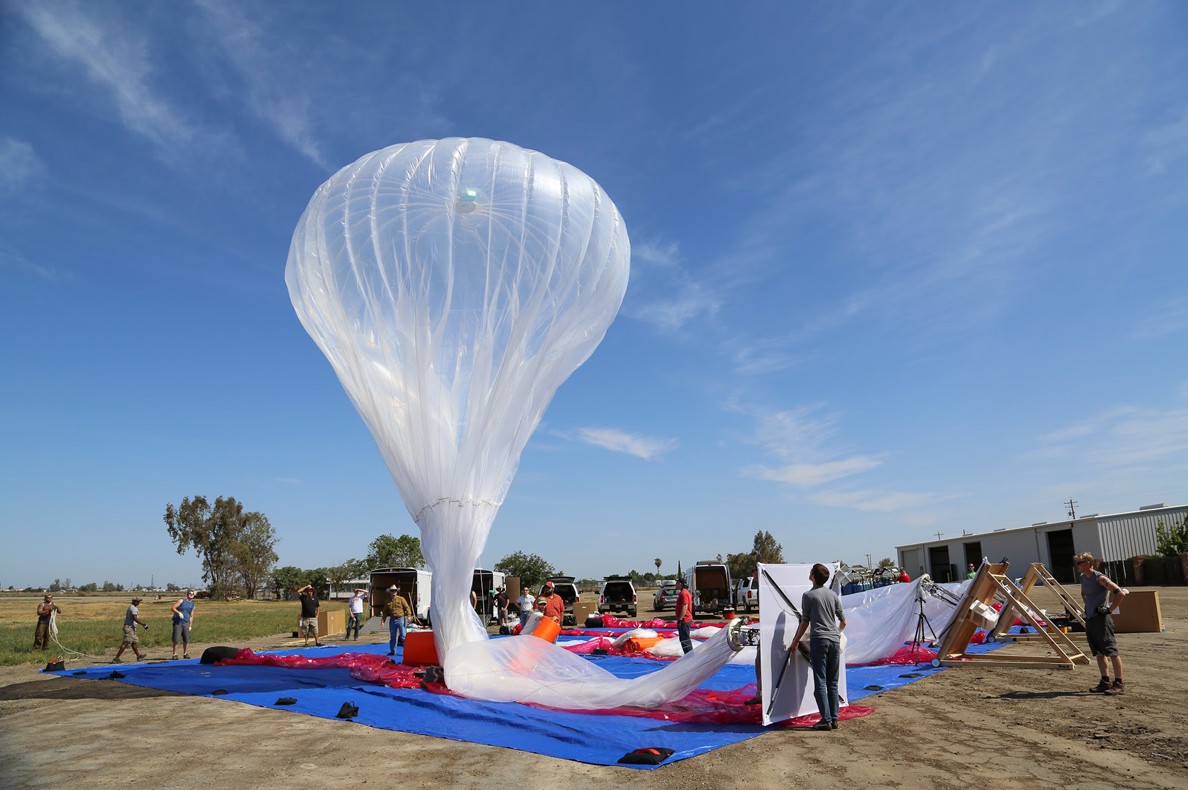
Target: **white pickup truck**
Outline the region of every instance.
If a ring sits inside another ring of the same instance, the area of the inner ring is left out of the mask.
[[[750,613],[758,608],[758,591],[755,577],[745,577],[736,580],[734,590],[734,603],[736,611],[743,611]]]

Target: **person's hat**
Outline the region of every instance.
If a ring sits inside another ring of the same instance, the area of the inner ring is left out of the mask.
[[[553,589],[555,586],[553,582],[551,581],[546,581],[544,585],[545,590],[546,589]]]
[[[389,592],[394,592],[399,590],[399,589],[396,585],[392,585],[386,589]]]
[[[143,598],[135,597],[131,599],[132,603],[134,604],[142,602]]]
[[[544,596],[540,596],[542,597],[538,597],[536,601],[537,605],[547,605],[548,601],[547,600]]]
[[[684,579],[678,579],[677,581],[677,585],[681,587],[687,587],[687,581]]]
[[[353,589],[355,593],[364,592],[366,592],[366,588],[361,588],[357,587]]]

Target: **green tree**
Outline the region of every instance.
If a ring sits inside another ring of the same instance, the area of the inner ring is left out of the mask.
[[[97,592],[99,588],[97,583],[91,582],[79,586],[78,589],[79,592]]]
[[[893,559],[889,557],[886,557],[879,560],[877,567],[882,568],[890,568],[895,566],[895,563]]]
[[[337,589],[341,589],[343,585],[355,579],[366,575],[367,571],[366,564],[363,560],[349,559],[342,563],[325,569],[325,576],[330,585]]]
[[[264,587],[278,558],[274,549],[277,539],[276,534],[265,515],[253,512],[245,515],[241,529],[232,542],[231,553],[235,562],[235,572],[242,585],[247,598],[254,599],[258,590]]]
[[[726,563],[730,571],[732,578],[744,578],[754,576],[757,570],[757,563],[780,564],[785,562],[782,552],[782,547],[774,538],[770,532],[761,530],[754,535],[752,551],[745,553],[731,554],[727,556]]]
[[[535,554],[526,554],[522,551],[517,551],[502,558],[494,565],[494,570],[502,572],[510,576],[519,576],[522,585],[533,587],[540,585],[549,577],[559,575],[552,564]]]
[[[1174,523],[1169,527],[1166,527],[1162,519],[1158,519],[1156,532],[1157,550],[1161,556],[1172,557],[1188,552],[1188,514],[1185,514],[1178,524]]]
[[[233,582],[243,580],[243,559],[247,550],[241,542],[247,541],[247,545],[267,545],[268,551],[275,542],[275,535],[267,519],[257,512],[245,512],[243,505],[231,497],[218,497],[212,506],[204,496],[183,499],[178,507],[167,503],[164,520],[180,555],[192,548],[202,561],[203,577],[213,596],[226,597],[232,590]],[[248,571],[256,581],[262,581],[268,574],[256,575],[259,569],[253,568]],[[275,562],[274,555],[267,565]]]
[[[55,578],[54,580],[48,587],[49,592],[58,592],[62,590],[61,579]]]
[[[661,569],[662,563],[662,559],[658,557],[653,560],[656,570],[657,575],[659,575]]]
[[[307,572],[295,566],[283,566],[273,570],[271,577],[272,586],[275,596],[279,599],[289,599],[295,591],[304,585]]]
[[[388,568],[425,568],[425,562],[419,537],[403,534],[398,539],[386,533],[378,537],[370,544],[366,561],[367,569]]]

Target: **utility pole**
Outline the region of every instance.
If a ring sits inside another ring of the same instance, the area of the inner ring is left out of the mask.
[[[932,534],[935,534],[938,540],[943,536],[943,533],[938,531],[938,532]]]
[[[1069,517],[1074,520],[1076,519],[1075,506],[1079,503],[1071,499],[1064,503],[1067,507],[1067,512]]]

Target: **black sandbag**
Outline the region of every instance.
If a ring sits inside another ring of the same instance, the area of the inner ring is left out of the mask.
[[[212,646],[205,649],[200,659],[200,664],[213,664],[219,661],[233,659],[238,655],[240,648],[225,646]]]
[[[585,621],[585,628],[599,628],[603,627],[603,618],[598,615],[588,615]]]
[[[655,765],[661,763],[675,752],[673,749],[664,747],[652,747],[638,749],[628,753],[617,761],[621,764],[644,764]]]

